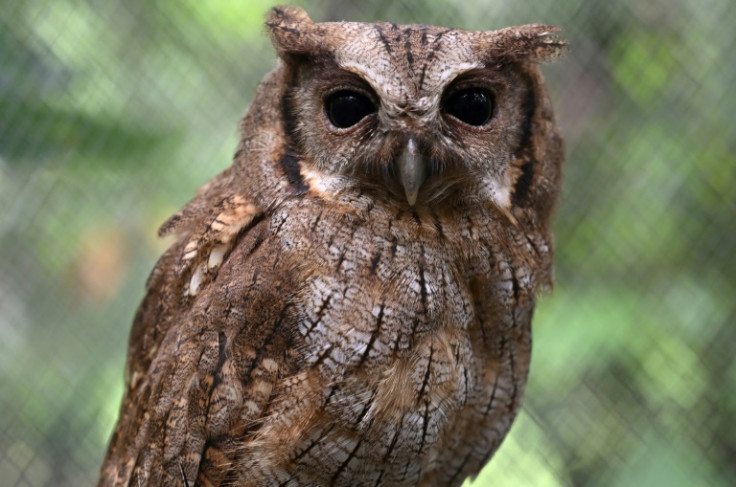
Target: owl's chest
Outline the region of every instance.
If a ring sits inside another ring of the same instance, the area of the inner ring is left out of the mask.
[[[476,316],[475,308],[483,305],[474,295],[482,288],[485,293],[489,288],[481,283],[490,277],[489,267],[491,249],[479,244],[473,245],[442,233],[439,225],[423,223],[417,215],[328,215],[326,211],[306,211],[275,216],[271,226],[278,229],[284,253],[291,261],[300,284],[294,302],[299,333],[303,338],[311,360],[329,360],[321,355],[329,349],[340,353],[339,362],[347,368],[373,363],[409,349],[423,336],[442,329],[467,331]]]
[[[501,402],[511,387],[500,388],[499,367],[510,347],[500,343],[509,341],[504,323],[512,323],[513,308],[500,305],[512,288],[493,277],[503,273],[492,248],[479,239],[471,245],[447,234],[450,229],[394,218],[355,218],[308,211],[306,216],[294,211],[274,216],[271,227],[279,232],[284,259],[289,259],[298,283],[292,299],[291,318],[305,382],[318,386],[318,399],[313,403],[322,418],[318,425],[290,419],[288,424],[304,424],[303,442],[295,442],[295,454],[313,443],[317,436],[325,448],[353,449],[361,459],[357,464],[378,473],[389,456],[393,462],[385,467],[390,478],[415,479],[439,462],[438,457],[456,441],[454,435],[470,436],[484,432],[481,426],[461,434],[470,422],[480,426],[472,411],[491,411],[487,400],[499,390],[495,400]],[[414,470],[405,470],[408,461]],[[504,385],[512,379],[503,377]]]

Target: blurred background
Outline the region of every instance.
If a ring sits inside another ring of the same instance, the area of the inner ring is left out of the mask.
[[[381,20],[489,29],[536,21],[561,25],[571,46],[568,57],[544,69],[568,149],[563,195],[555,220],[558,250],[554,293],[541,299],[535,321],[535,349],[524,409],[499,452],[472,486],[736,486],[736,129],[736,3],[730,0],[510,1],[506,0],[426,1],[383,0],[359,2],[316,0],[301,3],[315,20]],[[93,486],[121,400],[127,336],[149,270],[169,242],[155,239],[158,225],[192,196],[197,187],[230,164],[238,123],[259,81],[275,60],[262,24],[271,1],[196,0],[0,0],[0,484],[7,486]]]

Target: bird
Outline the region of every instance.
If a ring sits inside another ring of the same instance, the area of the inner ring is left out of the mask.
[[[474,477],[499,447],[519,411],[530,365],[532,315],[538,295],[552,287],[553,243],[550,221],[560,188],[564,146],[539,65],[557,58],[566,49],[557,27],[535,24],[484,31],[391,23],[315,22],[299,7],[273,7],[265,23],[279,60],[259,85],[240,126],[240,138],[231,166],[200,188],[195,197],[161,227],[159,234],[177,237],[152,270],[130,333],[124,393],[118,420],[101,469],[99,486],[457,486]]]

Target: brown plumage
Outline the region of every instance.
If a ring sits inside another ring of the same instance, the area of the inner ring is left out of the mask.
[[[537,63],[553,58],[564,46],[549,26],[531,25],[487,32],[389,24],[313,23],[300,9],[276,8],[266,22],[282,62],[263,80],[241,127],[242,135],[233,166],[204,186],[196,197],[160,230],[180,236],[154,268],[130,337],[126,391],[118,422],[102,470],[100,485],[377,486],[453,486],[476,473],[500,445],[519,408],[529,366],[531,318],[537,291],[551,284],[552,240],[547,226],[559,187],[562,147]]]

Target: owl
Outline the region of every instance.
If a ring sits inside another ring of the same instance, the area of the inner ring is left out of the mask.
[[[536,24],[484,32],[391,23],[314,23],[302,9],[284,7],[271,10],[266,24],[279,58],[277,66],[263,79],[243,120],[233,165],[201,188],[195,198],[162,226],[160,233],[178,236],[153,269],[130,335],[123,402],[102,470],[99,486],[458,486],[477,473],[496,451],[517,415],[528,374],[531,347],[530,324],[537,294],[552,283],[552,247],[549,221],[559,188],[563,149],[538,64],[556,57],[565,47],[552,27]]]

